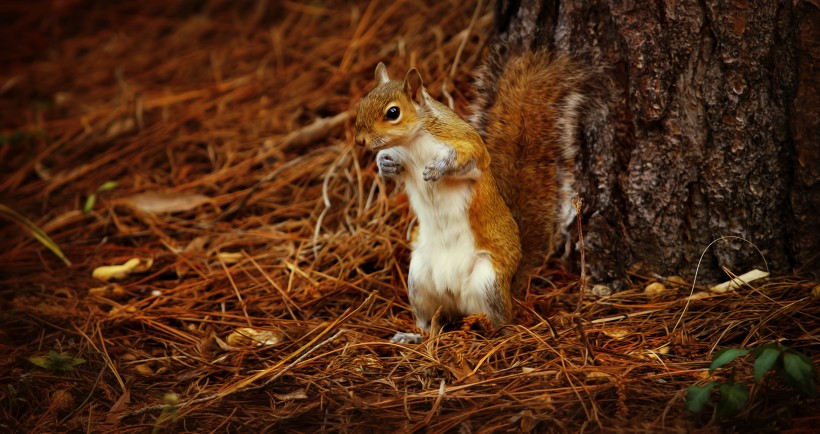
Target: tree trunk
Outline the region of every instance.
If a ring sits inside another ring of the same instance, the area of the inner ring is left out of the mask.
[[[588,0],[560,1],[501,1],[496,8],[496,31],[501,33],[533,27],[531,45],[569,54],[605,67],[616,91],[606,119],[588,119],[581,134],[582,150],[579,160],[580,193],[584,201],[586,254],[593,280],[619,285],[628,270],[692,277],[705,250],[698,277],[707,281],[720,280],[721,266],[740,274],[755,266],[777,272],[820,275],[820,98],[818,94],[820,10],[815,2],[692,1],[686,0],[647,2]]]

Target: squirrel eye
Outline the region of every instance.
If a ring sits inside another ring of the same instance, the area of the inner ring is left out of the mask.
[[[384,117],[388,120],[396,120],[399,118],[400,114],[400,109],[396,106],[391,106],[387,111]]]

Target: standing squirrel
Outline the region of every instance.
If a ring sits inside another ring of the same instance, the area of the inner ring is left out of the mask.
[[[418,223],[408,275],[409,297],[419,328],[427,332],[438,309],[447,320],[479,313],[485,314],[497,329],[509,322],[512,315],[512,285],[523,268],[541,263],[554,250],[574,212],[571,203],[574,181],[578,111],[585,99],[578,90],[588,77],[568,59],[543,52],[526,52],[479,74],[477,111],[472,119],[478,130],[428,94],[416,69],[409,70],[403,81],[391,80],[382,62],[376,68],[377,85],[358,105],[355,142],[377,153],[379,175],[403,182]],[[393,340],[406,342],[420,340],[420,336],[400,333]],[[481,87],[493,86],[492,92]]]
[[[383,63],[376,67],[377,87],[359,103],[356,121],[356,142],[377,152],[379,175],[403,181],[413,210],[419,218],[408,275],[409,298],[419,327],[427,332],[432,320],[438,309],[447,320],[477,313],[485,313],[496,328],[509,322],[512,310],[511,283],[521,257],[518,228],[498,189],[490,170],[490,157],[479,133],[449,108],[430,97],[417,70],[410,69],[403,81],[391,81]],[[394,340],[406,341],[416,339],[399,334]]]

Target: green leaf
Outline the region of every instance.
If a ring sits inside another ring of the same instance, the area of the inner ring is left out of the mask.
[[[44,369],[50,370],[49,360],[45,357],[39,356],[33,356],[28,358],[29,362],[33,363],[35,365]]]
[[[773,348],[777,349],[781,351],[782,351],[788,348],[784,346],[784,347],[780,348],[782,347],[777,343],[772,343],[762,345],[755,348],[752,352],[753,356],[756,358],[760,357],[760,356],[766,349]]]
[[[717,369],[729,363],[738,357],[748,354],[750,350],[743,349],[729,348],[717,352],[713,357],[713,360],[710,367],[709,372],[711,374]]]
[[[59,371],[66,372],[73,371],[75,367],[86,362],[86,360],[81,358],[75,358],[65,354],[58,353],[54,351],[50,351],[47,356],[33,356],[28,359],[30,362],[44,369],[51,371]]]
[[[811,359],[801,353],[792,350],[788,350],[783,352],[783,370],[781,373],[785,381],[792,386],[796,388],[802,393],[810,397],[814,397],[816,393],[813,376],[815,368]]]
[[[775,364],[780,357],[781,351],[779,347],[775,344],[769,344],[756,349],[755,354],[754,372],[755,382],[759,382],[762,378]]]
[[[709,400],[711,392],[717,382],[713,381],[703,386],[699,386],[693,385],[687,388],[686,399],[686,407],[690,412],[697,413],[701,412]]]
[[[96,194],[92,193],[92,194],[88,196],[86,200],[84,205],[83,210],[84,213],[88,213],[92,211],[96,203]]]
[[[108,191],[114,189],[118,187],[118,182],[116,181],[108,181],[104,183],[96,190],[99,192]]]
[[[719,386],[719,390],[721,397],[717,407],[718,416],[726,418],[734,416],[741,410],[748,400],[748,391],[746,385],[743,383],[735,383],[731,384],[722,384]]]

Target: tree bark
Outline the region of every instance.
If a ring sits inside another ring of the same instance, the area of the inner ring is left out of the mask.
[[[584,122],[579,160],[579,191],[584,201],[586,254],[593,280],[621,286],[627,270],[693,277],[699,264],[698,280],[721,281],[721,266],[739,274],[755,267],[783,273],[798,272],[820,277],[820,95],[818,91],[820,14],[817,2],[773,2],[680,0],[647,2],[588,0],[550,1],[501,1],[496,8],[497,33],[535,27],[530,44],[562,52],[606,68],[615,92],[607,117]]]

